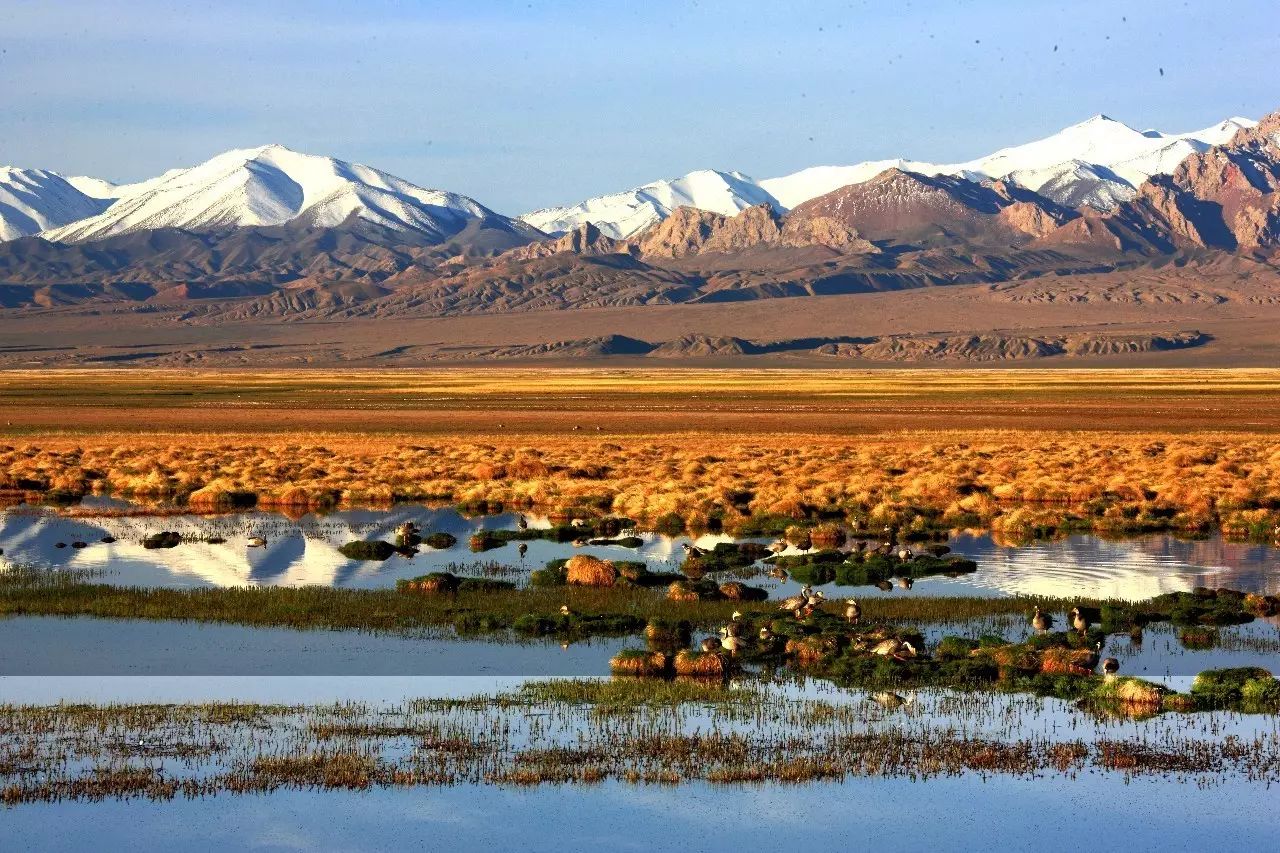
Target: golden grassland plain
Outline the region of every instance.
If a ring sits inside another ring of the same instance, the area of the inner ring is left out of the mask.
[[[240,504],[304,507],[414,500],[613,513],[649,523],[677,517],[689,526],[743,527],[763,518],[803,521],[839,517],[896,525],[979,524],[1013,535],[1040,533],[1067,523],[1099,529],[1174,529],[1269,534],[1280,514],[1280,370],[942,370],[869,371],[505,368],[374,371],[260,371],[82,370],[0,373],[0,491],[29,499],[105,493],[212,509]]]

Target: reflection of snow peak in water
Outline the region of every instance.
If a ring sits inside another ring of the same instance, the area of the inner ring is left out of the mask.
[[[71,518],[29,507],[0,512],[0,561],[38,566],[104,569],[106,582],[148,586],[321,585],[355,587],[388,587],[398,580],[457,565],[495,561],[529,571],[551,560],[585,552],[612,559],[643,560],[656,570],[672,571],[681,563],[685,539],[642,533],[643,545],[637,549],[532,541],[522,562],[513,543],[479,555],[468,549],[469,536],[482,529],[513,529],[516,514],[468,518],[453,510],[406,505],[388,509],[354,509],[292,520],[276,513],[254,512],[209,516]],[[988,535],[961,534],[950,542],[954,551],[978,560],[978,573],[954,578],[936,577],[919,580],[913,589],[881,593],[873,588],[836,588],[827,595],[895,596],[1026,594],[1144,599],[1165,592],[1203,586],[1224,586],[1249,591],[1280,592],[1280,561],[1275,548],[1220,540],[1182,541],[1166,534],[1111,541],[1088,535],[1015,547],[996,545]],[[439,552],[425,547],[412,559],[396,555],[384,562],[347,561],[336,549],[353,539],[393,539],[396,527],[411,520],[427,532],[444,531],[458,538],[457,546]],[[147,550],[141,545],[144,536],[164,530],[178,531],[187,540],[174,549]],[[759,578],[755,581],[777,595],[791,594],[800,585]],[[732,537],[706,534],[695,539],[698,546],[709,548]],[[262,536],[268,544],[260,549],[247,547],[251,536]],[[548,519],[529,516],[530,527],[548,527]],[[226,539],[221,545],[198,541],[212,537]],[[69,547],[75,540],[90,543],[83,550]],[[110,545],[99,541],[107,534],[118,540]]]
[[[466,518],[454,510],[405,505],[388,510],[354,509],[323,515],[308,514],[295,521],[274,513],[254,512],[208,516],[196,515],[74,518],[27,508],[0,513],[0,561],[44,567],[108,570],[106,582],[152,586],[322,585],[364,587],[389,587],[398,578],[416,576],[454,563],[471,564],[494,560],[518,566],[522,563],[513,544],[479,555],[468,550],[470,535],[483,529],[510,529],[516,525],[516,514]],[[437,551],[424,545],[415,557],[393,556],[384,562],[347,560],[338,551],[338,546],[357,539],[394,540],[396,528],[411,520],[426,532],[448,532],[459,540],[453,548]],[[590,553],[616,559],[640,559],[669,569],[684,557],[679,543],[687,540],[644,534],[645,545],[638,549],[602,546],[588,547]],[[553,559],[580,552],[573,545],[531,540],[522,567],[532,570]],[[141,542],[146,536],[165,530],[177,531],[185,541],[173,549],[146,549]],[[529,527],[549,527],[548,519],[529,516]],[[266,539],[265,547],[248,547],[250,536]],[[707,537],[698,540],[708,547],[729,537]],[[89,543],[83,550],[69,547],[75,540]],[[227,541],[213,544],[201,540],[217,537]],[[108,545],[100,541],[107,535],[118,540]]]

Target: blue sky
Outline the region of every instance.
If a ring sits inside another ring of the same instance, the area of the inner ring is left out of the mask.
[[[1173,0],[947,0],[943,2],[666,2],[501,2],[176,2],[0,0],[0,162],[129,181],[200,161],[222,150],[274,142],[378,166],[422,185],[461,191],[506,214],[567,202],[702,168],[737,169],[763,179],[809,166],[897,156],[936,161],[962,160],[1048,134],[1100,111],[1140,128],[1193,130],[1231,115],[1257,116],[1280,107],[1274,60],[1280,49],[1276,0],[1205,2]]]

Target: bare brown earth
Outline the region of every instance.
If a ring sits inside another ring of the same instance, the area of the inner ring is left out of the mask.
[[[793,297],[740,302],[504,312],[447,317],[331,317],[303,312],[272,318],[208,322],[179,307],[101,305],[0,311],[0,367],[98,366],[275,367],[402,366],[523,360],[569,363],[606,358],[614,364],[653,364],[656,359],[689,358],[703,365],[852,366],[940,366],[997,363],[1003,366],[1268,366],[1280,361],[1280,273],[1243,259],[978,285],[957,285],[881,293]],[[1160,344],[1179,335],[1185,336],[1178,347]]]

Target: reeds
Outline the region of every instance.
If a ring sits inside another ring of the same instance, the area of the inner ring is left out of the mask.
[[[1036,779],[1093,772],[1173,778],[1207,784],[1228,776],[1262,787],[1280,781],[1280,734],[1262,728],[1251,738],[1221,737],[1217,725],[1143,724],[1143,728],[1046,726],[1039,722],[1040,701],[988,694],[918,693],[911,700],[921,714],[896,711],[906,700],[899,696],[805,698],[773,685],[735,686],[720,679],[618,679],[533,681],[509,692],[453,698],[414,698],[395,703],[344,702],[325,705],[0,705],[0,800],[7,804],[142,797],[154,800],[286,790],[346,790],[447,785],[638,784],[797,784],[862,777],[920,779],[968,774]]]

